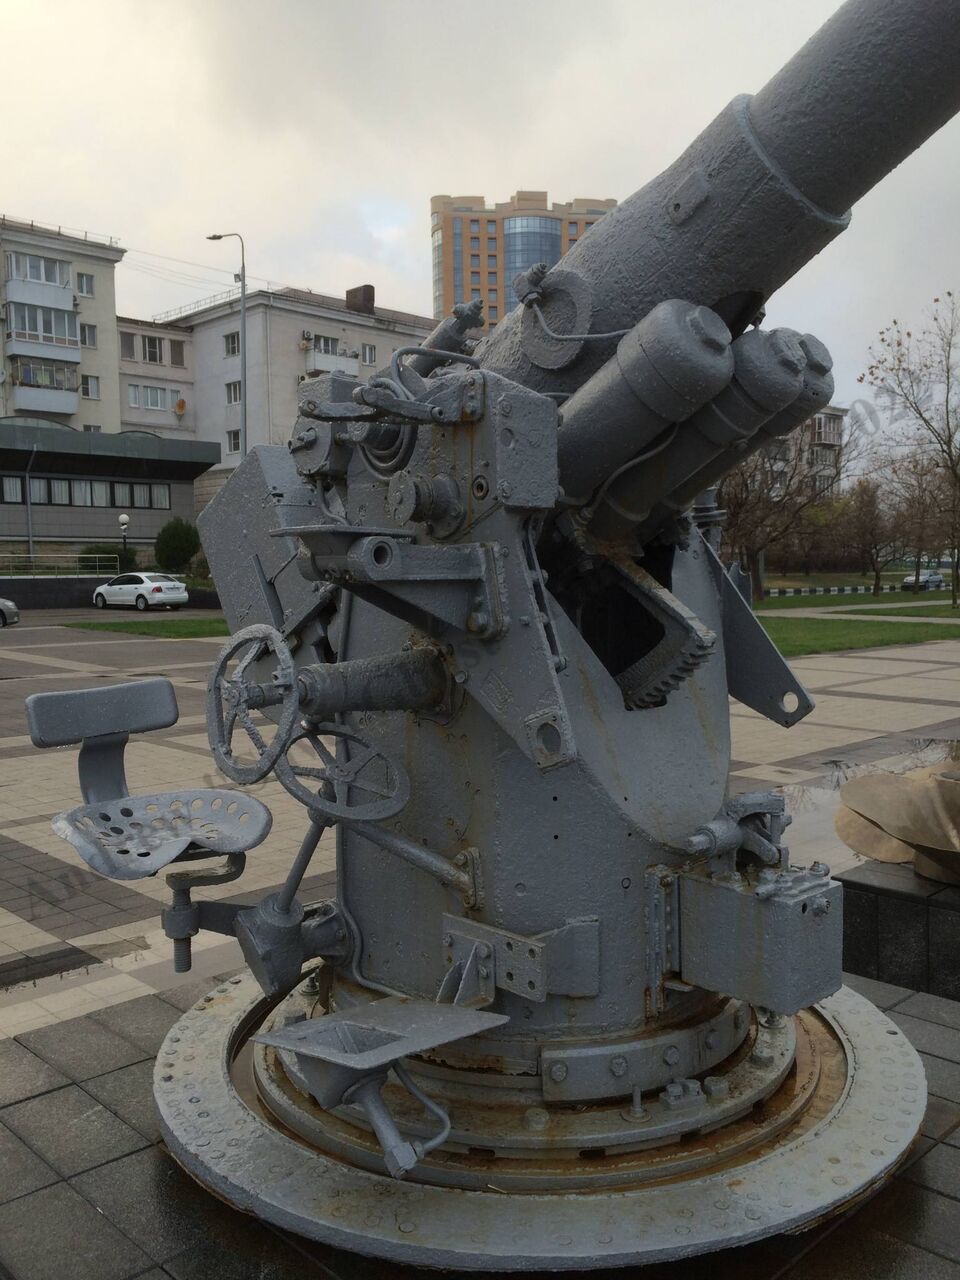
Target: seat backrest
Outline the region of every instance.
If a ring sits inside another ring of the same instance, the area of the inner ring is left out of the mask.
[[[33,694],[26,699],[26,714],[31,740],[37,748],[76,744],[92,738],[149,731],[173,725],[179,719],[175,692],[169,679],[159,677],[90,689]]]

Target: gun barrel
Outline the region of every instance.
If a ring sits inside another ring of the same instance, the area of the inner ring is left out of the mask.
[[[670,167],[596,223],[543,280],[540,312],[552,332],[613,334],[631,328],[657,304],[673,297],[714,308],[736,337],[754,317],[765,300],[847,226],[849,204],[867,191],[960,108],[960,28],[956,0],[849,0],[754,98],[736,98]],[[476,351],[484,367],[544,392],[572,393],[613,355],[616,336],[584,342],[552,340],[533,307],[514,310]]]

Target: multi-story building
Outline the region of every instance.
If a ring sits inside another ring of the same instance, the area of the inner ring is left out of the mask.
[[[247,294],[247,447],[287,441],[297,416],[297,388],[300,381],[324,371],[342,370],[365,380],[389,363],[392,353],[401,346],[419,345],[435,325],[431,318],[377,306],[372,284],[348,290],[344,299],[299,289],[259,290]],[[223,461],[196,483],[198,509],[210,499],[241,459],[241,399],[239,295],[233,291],[158,318],[157,335],[165,335],[169,352],[170,335],[177,334],[184,340],[187,372],[192,368],[192,388],[183,419],[192,422],[194,438],[219,444]],[[158,411],[151,429],[171,436],[178,428]],[[187,390],[187,378],[175,380],[170,368],[169,384]]]
[[[616,205],[615,199],[576,198],[567,203],[548,203],[546,191],[517,191],[510,200],[487,207],[484,197],[438,195],[431,198],[431,220],[434,318],[439,319],[450,313],[455,304],[480,298],[484,304],[484,331],[493,327],[518,304],[512,285],[515,276],[535,263],[544,262],[551,267],[602,216]]]
[[[3,268],[0,298],[4,319],[4,341],[0,395],[0,417],[22,414],[92,433],[120,431],[120,417],[114,269],[125,253],[115,241],[0,217],[0,262]]]
[[[818,498],[828,497],[838,489],[842,473],[843,449],[843,425],[847,410],[836,405],[829,405],[822,409],[794,432],[769,446],[767,453],[770,463],[771,479],[774,489],[811,492]]]
[[[118,317],[119,367],[121,427],[123,431],[150,431],[162,436],[195,437],[196,419],[193,390],[193,346],[191,330],[150,321]]]

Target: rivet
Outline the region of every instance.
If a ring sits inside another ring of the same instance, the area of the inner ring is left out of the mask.
[[[619,1078],[626,1074],[628,1067],[627,1059],[621,1055],[616,1055],[609,1061],[609,1068],[612,1075]]]
[[[568,1074],[568,1068],[566,1064],[562,1062],[556,1062],[551,1065],[549,1072],[550,1077],[553,1081],[559,1083],[565,1080]]]
[[[676,1045],[670,1045],[663,1051],[662,1059],[665,1065],[672,1066],[676,1065],[680,1059],[680,1052]]]
[[[408,1233],[413,1232],[416,1228],[416,1223],[409,1221],[403,1221],[398,1224],[398,1229],[403,1233]]]

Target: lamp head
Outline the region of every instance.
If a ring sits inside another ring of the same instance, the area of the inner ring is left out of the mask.
[[[223,239],[223,234],[212,234],[205,237],[209,240],[214,241],[218,241]]]
[[[119,525],[122,531],[126,531],[129,525],[130,519],[128,514],[124,513],[119,515],[118,520]]]

